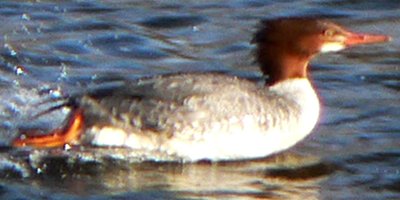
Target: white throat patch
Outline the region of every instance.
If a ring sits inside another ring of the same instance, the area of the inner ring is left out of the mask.
[[[342,44],[334,42],[330,43],[327,43],[323,44],[320,50],[322,53],[331,52],[336,52],[341,50],[345,48],[346,47]]]

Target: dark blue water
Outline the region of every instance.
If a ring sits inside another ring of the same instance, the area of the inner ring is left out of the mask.
[[[344,199],[400,199],[400,38],[400,3],[391,0],[377,1],[311,0],[294,1],[248,1],[244,0],[226,1],[72,1],[0,1],[0,8],[0,145],[0,199],[7,199]],[[32,115],[44,108],[35,104],[44,98],[83,90],[99,83],[121,79],[134,79],[147,75],[186,71],[218,71],[255,79],[260,75],[252,57],[253,45],[249,43],[258,21],[264,17],[319,15],[329,16],[354,30],[387,34],[393,37],[392,43],[357,48],[334,54],[322,55],[312,62],[312,78],[324,104],[319,125],[308,138],[289,150],[274,156],[259,160],[217,163],[197,163],[193,164],[138,162],[132,153],[124,149],[77,147],[67,150],[60,149],[48,150],[14,149],[7,147],[20,129],[29,128],[50,129],[58,126],[69,111],[64,109],[32,121]]]

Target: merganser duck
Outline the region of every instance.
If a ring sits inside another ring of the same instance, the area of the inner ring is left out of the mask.
[[[49,110],[67,106],[71,108],[70,114],[62,128],[53,131],[45,135],[22,134],[12,142],[15,147],[31,146],[36,147],[59,147],[67,144],[126,147],[144,153],[148,159],[157,159],[155,154],[161,153],[179,158],[184,161],[213,160],[211,161],[245,159],[264,157],[285,150],[303,139],[312,131],[318,120],[320,106],[318,97],[306,74],[310,60],[320,52],[338,51],[356,45],[389,41],[390,37],[383,35],[375,35],[351,32],[330,21],[304,17],[271,19],[263,21],[253,40],[257,44],[256,57],[262,71],[268,78],[265,84],[260,84],[238,77],[215,73],[195,73],[160,75],[141,79],[110,89],[97,90],[80,95],[74,95],[63,99],[63,104]]]

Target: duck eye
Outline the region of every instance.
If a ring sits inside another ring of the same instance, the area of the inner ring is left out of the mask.
[[[331,29],[328,29],[324,31],[323,34],[328,37],[330,37],[334,36],[336,32],[335,31]]]

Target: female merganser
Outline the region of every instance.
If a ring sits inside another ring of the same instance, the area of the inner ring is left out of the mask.
[[[97,90],[81,95],[74,95],[64,99],[62,105],[49,110],[53,110],[65,106],[71,107],[71,112],[63,128],[55,130],[46,135],[36,136],[29,134],[23,134],[13,141],[13,146],[58,147],[67,144],[89,144],[99,146],[110,146],[127,147],[135,151],[141,151],[149,159],[159,159],[155,155],[161,153],[187,161],[195,161],[203,159],[214,160],[227,160],[263,157],[289,148],[301,140],[311,132],[317,122],[319,114],[319,100],[307,76],[307,68],[311,59],[320,52],[338,51],[354,45],[389,41],[389,36],[353,33],[329,21],[312,18],[280,18],[263,21],[253,40],[257,45],[256,56],[262,71],[268,78],[265,84],[258,84],[242,78],[215,73],[196,73],[161,75],[124,84],[112,89]]]

